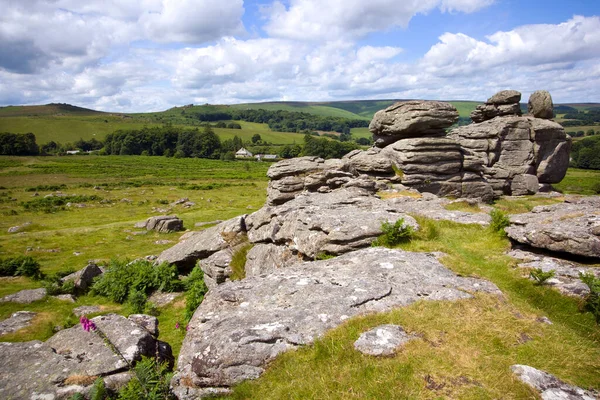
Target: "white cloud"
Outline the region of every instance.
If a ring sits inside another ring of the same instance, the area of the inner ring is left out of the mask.
[[[341,38],[357,38],[362,37],[372,32],[385,30],[397,27],[406,28],[411,20],[416,14],[429,12],[436,8],[446,11],[474,12],[493,3],[493,0],[405,0],[401,1],[393,0],[329,0],[325,3],[320,0],[291,0],[289,7],[278,1],[263,10],[268,21],[264,28],[271,36],[301,40],[335,40]]]
[[[244,13],[243,0],[163,0],[160,10],[142,15],[140,21],[148,35],[152,39],[159,42],[174,42],[201,43],[215,40],[223,36],[240,34],[245,32],[240,19]]]
[[[430,71],[448,75],[456,75],[472,73],[503,65],[522,66],[546,66],[553,63],[552,69],[570,66],[575,62],[600,57],[600,17],[588,17],[576,16],[566,22],[555,25],[543,24],[522,26],[511,31],[495,33],[487,37],[488,41],[484,42],[460,33],[445,33],[439,38],[440,42],[432,47],[424,56],[423,63]]]

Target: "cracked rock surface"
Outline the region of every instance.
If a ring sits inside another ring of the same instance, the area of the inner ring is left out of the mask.
[[[60,331],[45,342],[37,341],[10,343],[0,341],[0,399],[59,399],[68,398],[75,393],[88,391],[97,376],[113,377],[121,376],[128,368],[126,363],[112,351],[96,333],[84,331],[79,324],[71,328]],[[124,317],[113,314],[93,318],[92,320],[106,335],[128,362],[140,361],[142,355],[153,356],[162,348],[170,352],[143,327]]]
[[[397,325],[387,324],[385,325],[381,325],[361,334],[359,338],[354,343],[354,348],[364,354],[375,356],[388,356],[393,354],[400,348],[408,342],[416,338],[416,336],[407,334],[402,327]]]
[[[211,290],[193,316],[180,353],[177,372],[171,383],[179,399],[196,398],[209,390],[221,390],[244,380],[257,378],[264,370],[267,363],[283,352],[312,342],[328,330],[336,327],[348,318],[371,312],[382,312],[410,304],[420,299],[439,300],[452,300],[472,297],[470,293],[479,291],[500,294],[496,286],[484,280],[456,276],[438,261],[435,254],[407,252],[382,248],[370,248],[348,253],[333,259],[300,264],[277,270],[267,275],[249,277],[242,281],[227,282]]]

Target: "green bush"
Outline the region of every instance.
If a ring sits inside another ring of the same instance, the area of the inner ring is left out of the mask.
[[[155,267],[151,262],[144,260],[137,260],[132,262],[115,260],[111,260],[104,274],[100,275],[95,281],[92,287],[92,293],[99,294],[105,296],[118,303],[123,303],[128,297],[131,291],[139,291],[146,294],[156,290],[173,291],[181,287],[178,278],[176,267],[166,264],[162,264]]]
[[[497,209],[493,209],[490,213],[491,220],[490,225],[490,229],[494,232],[496,232],[503,236],[507,235],[504,229],[510,225],[510,220],[508,215]]]
[[[547,280],[555,276],[555,271],[553,270],[546,272],[539,268],[536,268],[530,272],[529,276],[534,280],[537,285],[544,285]]]
[[[69,280],[64,282],[60,282],[62,277],[67,276],[61,273],[57,273],[49,276],[46,276],[42,282],[42,286],[47,290],[48,295],[74,294],[75,294],[75,284],[73,280]]]
[[[43,278],[44,276],[40,269],[40,265],[32,256],[18,256],[0,260],[0,276],[26,276],[38,280]]]
[[[392,247],[404,242],[410,241],[415,236],[415,231],[413,227],[405,223],[404,219],[402,217],[393,224],[387,222],[383,222],[381,228],[383,233],[371,244],[374,246],[379,246]]]
[[[145,293],[139,290],[135,289],[129,292],[128,299],[127,301],[130,305],[134,314],[139,314],[144,313],[147,301],[147,297]]]
[[[202,270],[199,266],[196,266],[188,276],[184,283],[186,291],[186,297],[185,320],[189,321],[192,317],[195,311],[202,302],[208,289],[204,281],[204,274]]]
[[[92,400],[106,400],[104,399],[109,397],[108,396],[107,390],[105,386],[104,380],[100,377],[95,380],[95,381],[90,391],[89,395],[89,399]]]
[[[598,324],[600,324],[600,278],[596,278],[595,274],[589,273],[580,273],[579,277],[589,288],[590,292],[584,300],[583,310],[591,312],[594,316]]]
[[[159,364],[152,358],[143,357],[142,361],[138,362],[134,368],[134,372],[137,378],[131,379],[127,385],[118,393],[118,400],[137,400],[141,399],[150,400],[165,400],[176,399],[169,387],[172,374],[169,370],[166,363]]]

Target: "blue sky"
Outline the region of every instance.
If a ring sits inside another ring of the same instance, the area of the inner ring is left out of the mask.
[[[3,0],[0,21],[0,106],[14,104],[37,104],[64,102],[106,111],[136,112],[161,110],[184,104],[224,104],[279,100],[318,101],[359,99],[406,98],[454,100],[465,99],[484,100],[503,88],[522,91],[525,102],[529,93],[543,88],[551,92],[555,102],[600,102],[600,2],[596,0],[545,1],[491,0],[250,0],[26,0]]]

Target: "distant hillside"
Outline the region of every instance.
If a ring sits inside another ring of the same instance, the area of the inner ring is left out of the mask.
[[[101,140],[108,134],[120,129],[139,129],[145,126],[159,126],[168,123],[179,126],[198,126],[203,123],[195,117],[200,113],[212,113],[234,109],[241,110],[256,110],[301,112],[323,117],[333,117],[369,121],[377,111],[385,108],[399,100],[388,99],[384,100],[367,100],[320,102],[278,102],[250,103],[230,105],[185,105],[158,112],[142,113],[120,113],[102,112],[67,104],[54,103],[45,105],[0,107],[0,132],[24,133],[32,132],[36,135],[38,143],[42,144],[53,140],[63,143],[76,141],[81,138],[87,140],[94,138]],[[243,130],[235,132],[225,129],[216,131],[221,138],[230,138],[235,134],[245,139],[257,133],[269,136],[269,141],[285,143],[301,140],[301,134],[271,132],[266,124],[250,123],[243,123]],[[565,114],[574,111],[586,111],[600,107],[600,103],[556,104],[557,121],[562,122]],[[472,101],[451,101],[465,122],[469,122],[469,115],[480,102]],[[367,128],[352,128],[353,137],[371,137]],[[589,126],[567,127],[567,131],[589,130]],[[522,108],[526,111],[526,104],[521,104]]]
[[[0,107],[0,117],[10,117],[33,116],[50,116],[73,115],[91,115],[106,114],[103,112],[67,104],[59,103],[51,103],[46,105],[18,106],[14,106]]]

